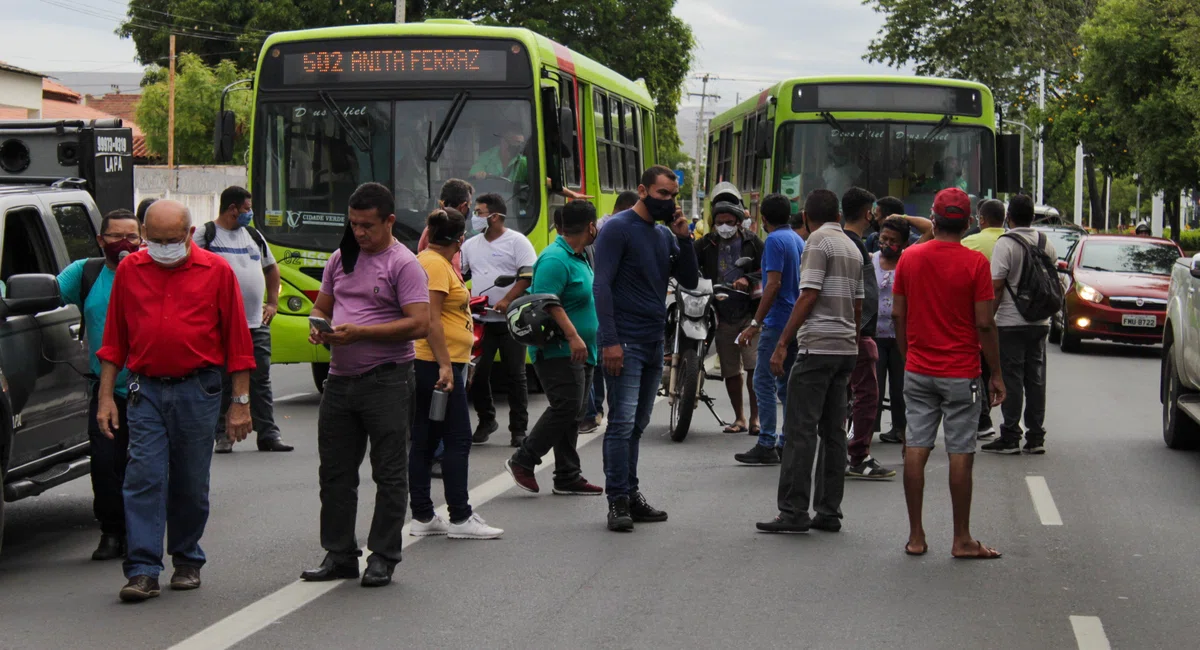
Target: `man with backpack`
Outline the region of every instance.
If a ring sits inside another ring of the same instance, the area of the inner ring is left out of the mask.
[[[228,262],[237,277],[253,342],[256,366],[250,377],[250,407],[254,430],[257,434],[257,446],[260,451],[289,452],[294,448],[284,443],[279,429],[274,420],[270,374],[271,362],[271,341],[270,324],[277,312],[281,281],[276,261],[262,234],[252,227],[253,217],[251,194],[242,187],[230,186],[221,193],[221,211],[216,218],[195,231],[194,242],[201,248],[221,256]],[[215,433],[215,453],[231,453],[233,444],[225,432],[225,416],[232,400],[230,383],[227,375],[223,385],[221,414]]]
[[[1009,201],[1007,218],[1011,229],[996,241],[991,260],[991,270],[995,295],[995,319],[999,334],[1000,361],[1007,396],[1001,406],[1003,421],[998,439],[981,447],[984,452],[1003,454],[1020,454],[1022,410],[1024,406],[1025,441],[1024,452],[1030,454],[1044,454],[1046,389],[1046,343],[1050,328],[1049,319],[1061,307],[1063,295],[1055,267],[1056,251],[1045,235],[1031,228],[1034,217],[1034,204],[1030,197],[1018,194]]]

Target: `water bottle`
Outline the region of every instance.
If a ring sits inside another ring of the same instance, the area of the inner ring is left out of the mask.
[[[431,421],[440,422],[444,421],[448,402],[449,393],[436,388],[433,392],[430,405],[429,418]]]

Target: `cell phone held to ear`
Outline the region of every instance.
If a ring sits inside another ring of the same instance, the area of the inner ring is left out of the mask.
[[[310,316],[308,320],[311,328],[319,332],[331,334],[335,331],[327,319]]]

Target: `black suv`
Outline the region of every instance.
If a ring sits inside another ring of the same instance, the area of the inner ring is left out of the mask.
[[[82,189],[28,185],[0,186],[0,226],[3,237],[0,252],[0,468],[4,496],[0,501],[0,545],[3,540],[4,502],[33,496],[90,472],[87,416],[89,403],[88,352],[82,337],[80,312],[75,305],[63,306],[55,276],[74,260],[102,255],[96,241],[101,216],[92,196]]]

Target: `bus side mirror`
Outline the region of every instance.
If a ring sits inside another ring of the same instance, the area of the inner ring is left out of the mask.
[[[1021,134],[1002,134],[997,136],[997,189],[999,193],[1014,194],[1020,192],[1021,161]]]
[[[214,159],[217,164],[225,164],[231,162],[233,158],[234,137],[236,129],[236,120],[234,112],[229,110],[224,110],[218,112],[214,130]]]
[[[769,120],[759,124],[755,135],[756,155],[758,159],[762,160],[771,158],[773,154],[774,130],[774,120]]]

